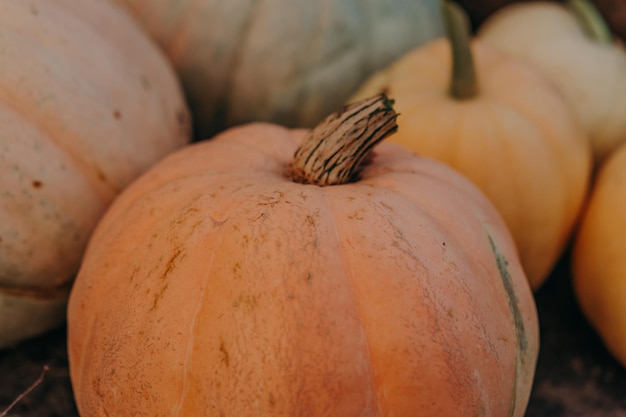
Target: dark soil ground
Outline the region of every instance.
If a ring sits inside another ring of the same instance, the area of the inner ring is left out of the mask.
[[[626,369],[613,360],[603,347],[599,339],[581,316],[572,294],[566,266],[562,263],[544,286],[536,295],[541,324],[542,346],[538,364],[535,383],[526,417],[626,417]],[[65,337],[65,329],[60,329],[47,335],[24,343],[10,350],[0,351],[0,417],[74,417],[78,416],[73,400],[68,372]],[[39,384],[5,415],[3,411],[22,393],[38,379],[46,365],[49,369]]]

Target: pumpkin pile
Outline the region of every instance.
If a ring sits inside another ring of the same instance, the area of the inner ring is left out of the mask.
[[[626,181],[626,55],[588,1],[514,3],[489,16],[475,36],[463,8],[447,0],[244,1],[170,0],[0,0],[2,67],[0,169],[0,348],[56,327],[67,317],[70,376],[80,416],[351,416],[479,415],[523,417],[530,397],[539,347],[539,320],[533,298],[569,245],[574,245],[572,272],[581,307],[616,356],[626,364],[626,311],[621,300],[626,294],[624,185]],[[537,27],[524,32],[528,19]]]
[[[571,258],[571,269],[574,291],[582,311],[610,351],[621,364],[626,365],[626,208],[624,197],[626,188],[626,173],[624,169],[626,148],[626,51],[622,42],[615,37],[594,5],[589,0],[568,0],[560,4],[545,2],[519,3],[501,9],[487,20],[479,32],[481,39],[536,67],[551,80],[578,116],[592,149],[594,174],[589,197],[581,214],[580,225],[573,235],[573,252]],[[532,33],[524,30],[531,23],[533,28]]]
[[[434,157],[457,169],[479,186],[500,211],[512,233],[531,286],[535,291],[543,284],[567,247],[573,243],[572,272],[576,296],[584,313],[619,361],[626,365],[626,312],[623,301],[626,296],[624,245],[624,229],[619,227],[626,214],[617,189],[612,194],[602,190],[619,187],[623,178],[617,170],[620,150],[626,145],[626,52],[593,4],[586,0],[569,0],[561,3],[540,1],[502,3],[480,27],[476,37],[470,37],[468,22],[463,23],[462,9],[448,15],[448,39],[434,41],[413,50],[367,80],[354,95],[355,100],[381,90],[397,99],[400,133],[390,139],[423,155]]]

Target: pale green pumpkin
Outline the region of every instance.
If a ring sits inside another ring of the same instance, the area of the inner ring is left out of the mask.
[[[196,135],[203,138],[223,127],[249,121],[270,121],[289,126],[311,127],[342,104],[366,77],[409,49],[443,33],[438,0],[267,0],[263,1],[241,0],[216,1],[202,0],[114,0],[121,4],[125,4],[171,59],[183,82],[194,117]]]

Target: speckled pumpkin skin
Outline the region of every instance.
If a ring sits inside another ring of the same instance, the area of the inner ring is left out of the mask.
[[[349,95],[368,74],[379,69],[408,49],[443,34],[438,0],[255,0],[114,0],[125,5],[167,54],[180,75],[194,116],[194,132],[202,140],[225,127],[251,121],[269,121],[295,127],[311,127],[342,104]]]
[[[168,62],[123,10],[104,1],[88,0],[26,0],[22,1],[0,1],[0,169],[0,318],[0,347],[41,332],[62,322],[70,284],[75,275],[88,238],[99,218],[117,193],[155,161],[189,141],[189,115],[180,87]]]
[[[68,317],[70,371],[77,405],[83,417],[114,415],[155,416],[232,416],[255,415],[328,417],[386,416],[409,417],[420,415],[448,417],[466,415],[523,416],[529,396],[538,351],[538,324],[533,298],[508,231],[493,206],[469,181],[447,167],[392,144],[380,144],[356,183],[325,187],[294,183],[284,174],[303,133],[272,125],[255,124],[236,128],[172,154],[127,188],[111,207],[95,231],[70,298]]]

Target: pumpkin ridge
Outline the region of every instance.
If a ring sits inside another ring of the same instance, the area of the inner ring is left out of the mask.
[[[232,50],[235,51],[231,60],[229,69],[225,72],[226,76],[222,83],[223,87],[220,97],[215,100],[216,114],[222,117],[226,123],[229,123],[232,111],[226,110],[232,107],[230,104],[233,100],[232,94],[235,94],[236,90],[234,87],[238,71],[237,70],[241,67],[240,63],[245,53],[247,52],[246,45],[252,37],[252,30],[257,12],[262,6],[263,0],[254,0],[254,4],[248,8],[248,14],[241,26],[241,32],[237,38],[237,42],[233,45]]]
[[[317,14],[315,14],[315,22],[311,25],[317,29],[313,31],[313,35],[307,39],[307,45],[304,49],[308,51],[314,51],[314,55],[319,56],[319,59],[313,62],[308,66],[302,66],[300,62],[297,71],[292,71],[288,76],[289,78],[285,80],[285,84],[298,91],[304,101],[306,94],[313,86],[310,80],[315,78],[320,67],[328,67],[328,72],[338,62],[346,58],[349,54],[353,54],[357,52],[354,48],[354,39],[345,39],[340,43],[329,51],[325,53],[319,53],[320,49],[320,43],[323,44],[323,39],[320,39],[326,28],[330,16],[331,20],[334,10],[328,1],[321,0],[317,0]]]
[[[510,141],[494,140],[500,137],[505,137],[506,135],[498,133],[503,131],[502,111],[498,111],[495,107],[504,110],[509,117],[520,114],[511,103],[501,98],[499,102],[489,101],[489,105],[484,106],[484,110],[489,113],[494,128],[494,133],[492,143],[499,146],[501,150],[498,153],[501,159],[509,160],[505,165],[509,167],[515,167],[516,157],[515,157],[517,145]],[[538,217],[544,217],[544,210],[536,213],[530,208],[524,207],[520,204],[527,200],[518,200],[518,204],[508,206],[506,212],[502,212],[503,217],[516,236],[523,233],[520,229],[521,225],[537,222]],[[545,276],[552,265],[552,260],[558,256],[555,246],[550,251],[552,245],[548,243],[539,246],[544,246],[542,253],[550,253],[547,257],[543,258],[543,262],[525,265],[530,276]],[[518,241],[518,250],[524,259],[528,258],[530,253],[535,253],[538,243],[542,243],[542,239],[533,239]],[[509,195],[514,196],[518,191],[526,188],[524,183],[525,177],[521,174],[510,176],[507,180],[511,185],[510,189],[515,191],[511,191]],[[558,178],[562,189],[568,189],[565,185],[569,182],[566,177],[569,173],[564,170],[557,170],[551,174],[553,179]],[[558,157],[555,141],[547,140],[541,140],[545,150]],[[525,112],[524,117],[520,118],[528,126],[535,126],[538,121],[536,115]],[[552,210],[551,217],[557,212],[562,213],[567,211],[568,206],[563,200],[558,211],[544,205],[544,209]],[[552,131],[548,132],[535,129],[540,138],[556,137]],[[560,227],[564,229],[563,225],[572,222],[571,217],[562,219]],[[534,222],[519,221],[527,216],[532,217]],[[549,205],[554,206],[557,198],[553,198]],[[531,286],[536,286],[536,282],[532,280]],[[567,199],[572,198],[571,192]],[[558,220],[553,219],[552,225]],[[557,238],[564,240],[565,236]],[[560,160],[556,157],[552,160]],[[534,165],[543,169],[540,165]],[[532,241],[532,245],[527,245]],[[516,171],[521,170],[517,167]],[[546,203],[545,199],[542,204]]]
[[[359,322],[362,331],[366,354],[368,359],[368,379],[370,382],[371,392],[375,394],[380,391],[377,388],[378,384],[375,377],[373,356],[372,355],[369,340],[369,335],[362,317],[364,317],[361,303],[354,294],[354,278],[352,272],[348,267],[347,257],[345,251],[345,243],[338,238],[343,234],[339,232],[333,235],[336,241],[344,271],[346,271],[347,280],[346,281],[350,288],[353,300],[353,304],[357,306]],[[343,230],[343,228],[336,218],[335,213],[329,201],[328,192],[328,187],[319,187],[322,198],[328,210],[330,220],[337,231]],[[374,416],[383,416],[381,405],[378,396],[374,395],[373,400],[376,413]]]
[[[182,387],[180,396],[176,403],[172,409],[174,416],[180,416],[183,409],[184,402],[191,388],[189,380],[189,370],[191,369],[193,360],[193,351],[198,318],[202,310],[205,294],[208,287],[208,282],[214,263],[215,253],[212,253],[206,273],[202,280],[202,287],[199,289],[200,293],[191,321],[189,328],[189,336],[182,365],[182,370],[183,374],[181,383]],[[225,232],[223,228],[220,237],[220,243],[222,240]],[[221,246],[221,243],[217,245],[217,247]]]
[[[378,188],[383,188],[412,205],[415,209],[420,211],[421,215],[430,220],[432,223],[437,224],[438,230],[442,231],[442,235],[446,236],[447,247],[455,247],[462,248],[465,244],[462,239],[458,239],[457,235],[453,231],[455,229],[445,225],[434,216],[431,208],[426,209],[414,200],[406,197],[406,194],[395,188],[390,186],[391,182],[383,181],[385,175],[375,174],[376,181],[363,180],[363,184],[369,184]],[[513,391],[512,398],[516,399],[521,372],[520,374],[518,367],[524,365],[523,360],[520,364],[520,348],[516,349],[515,382],[512,386]],[[512,306],[508,291],[505,292],[510,311],[512,309],[519,311],[518,303],[510,274],[507,270],[509,281],[509,285],[512,292],[512,297],[516,300]],[[463,189],[455,187],[453,191],[463,193],[465,197],[471,197]],[[508,417],[513,417],[516,405],[514,400],[510,413]],[[457,256],[463,256],[469,263],[472,259],[464,253],[458,253]],[[413,260],[421,265],[424,265],[417,256],[412,255]],[[459,289],[467,290],[467,285],[460,285]],[[454,332],[455,341],[459,341],[459,335]],[[430,294],[431,290],[424,289],[425,293]],[[395,176],[403,173],[395,171]],[[433,176],[432,178],[437,180],[441,178]],[[435,317],[435,325],[439,326]],[[522,320],[521,313],[518,318]],[[411,174],[410,171],[405,174]],[[490,240],[492,236],[488,235]],[[521,322],[523,328],[523,319]],[[515,332],[517,337],[517,328]]]
[[[528,348],[528,341],[522,315],[519,306],[519,300],[515,292],[512,277],[508,269],[508,262],[500,252],[492,236],[487,231],[487,236],[494,255],[497,266],[506,294],[508,304],[514,324],[518,348],[516,350],[515,383],[514,382],[509,416],[514,416],[517,405],[517,395],[519,384],[524,366],[524,354]]]
[[[0,98],[7,107],[26,124],[32,128],[38,131],[59,149],[68,156],[71,161],[75,163],[77,170],[81,172],[88,181],[94,193],[101,199],[104,204],[108,204],[117,192],[116,187],[110,183],[104,174],[96,164],[90,165],[87,159],[86,159],[77,152],[73,151],[70,145],[59,139],[60,133],[43,121],[41,115],[37,116],[37,112],[33,112],[29,113],[19,101],[0,83]],[[70,136],[67,132],[63,136]]]
[[[398,199],[420,212],[420,216],[437,225],[438,230],[442,231],[442,235],[447,236],[448,246],[463,247],[463,242],[456,239],[455,233],[449,233],[454,228],[445,227],[432,213],[431,209],[425,209],[414,199],[408,198],[406,194],[393,187],[390,182],[385,180],[386,174],[379,172],[375,172],[371,179],[367,175],[367,165],[365,169],[366,177],[358,182],[350,183],[354,186],[361,184],[365,187],[374,187],[378,189],[384,189]],[[420,257],[404,248],[396,248],[425,270],[426,268]],[[438,309],[432,296],[432,290],[425,288],[421,288],[434,305],[430,308],[434,311]],[[447,324],[438,321],[435,314],[431,324],[435,329]],[[465,360],[461,360],[455,361],[452,355],[449,359],[450,363],[454,363],[458,366],[466,362]],[[404,173],[397,170],[393,175],[414,174],[413,170],[407,169]],[[380,416],[384,415],[382,407],[377,398],[376,407]],[[389,219],[386,220],[390,228],[398,230],[401,229]],[[380,213],[382,207],[373,203],[372,208],[373,212]],[[467,367],[458,373],[464,377],[470,374],[469,368]],[[338,235],[347,235],[341,231],[346,229],[345,227],[339,228],[337,222],[333,222],[339,231]],[[460,343],[460,338],[458,332],[453,332],[454,341]],[[370,352],[368,342],[368,355],[371,366],[375,363]],[[322,191],[326,197],[326,191],[331,192],[334,186],[325,187]],[[376,379],[372,377],[372,383],[373,389],[377,389]],[[464,283],[458,287],[467,292],[467,287]],[[403,236],[399,238],[410,245],[410,241]],[[350,278],[349,283],[352,284],[352,274],[347,274]],[[367,336],[368,333],[363,326],[363,334]],[[457,192],[464,192],[464,190],[458,187]],[[460,377],[457,383],[461,383],[463,377]],[[434,175],[432,178],[436,180],[441,180]],[[471,260],[468,256],[466,261],[471,262]],[[460,350],[457,354],[464,355]],[[450,245],[453,239],[456,243]],[[360,303],[355,302],[355,305],[360,306]],[[364,317],[361,312],[358,317]],[[340,245],[343,250],[345,245]],[[366,343],[369,339],[365,337]],[[384,167],[384,163],[379,169]],[[329,213],[334,213],[330,209]],[[514,391],[517,387],[513,386]],[[350,286],[354,288],[355,284]]]

